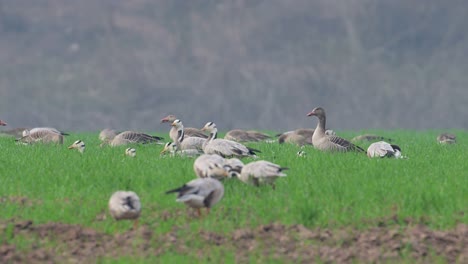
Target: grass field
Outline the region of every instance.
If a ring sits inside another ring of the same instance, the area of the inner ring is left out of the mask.
[[[50,223],[62,223],[89,228],[105,236],[118,237],[130,232],[132,223],[127,221],[116,222],[106,213],[109,196],[116,190],[133,190],[140,196],[143,209],[139,224],[152,234],[147,242],[146,252],[121,251],[114,254],[99,254],[95,261],[109,263],[146,262],[178,263],[183,262],[283,262],[286,256],[265,253],[265,247],[257,246],[248,250],[250,257],[238,259],[239,247],[233,252],[229,247],[215,246],[200,237],[204,232],[229,237],[236,232],[274,223],[286,226],[302,225],[311,230],[341,230],[349,228],[367,230],[382,226],[404,228],[410,225],[423,225],[432,230],[450,230],[461,224],[468,225],[468,168],[467,161],[468,133],[464,131],[451,131],[457,135],[457,145],[439,145],[434,139],[440,131],[403,131],[371,131],[394,139],[408,159],[369,159],[366,155],[351,153],[323,153],[306,146],[306,157],[297,157],[298,146],[273,143],[253,143],[248,145],[262,151],[260,158],[289,168],[287,177],[278,179],[275,191],[268,186],[256,188],[234,179],[224,181],[225,195],[208,216],[197,218],[182,204],[175,202],[175,195],[165,195],[165,191],[179,186],[195,177],[192,166],[194,159],[188,158],[160,157],[161,145],[138,145],[136,159],[124,156],[125,147],[100,147],[96,132],[67,135],[64,145],[17,145],[11,137],[0,137],[0,194],[2,198],[0,207],[1,237],[2,245],[14,245],[17,252],[30,252],[34,247],[53,248],[62,242],[51,237],[44,241],[41,237],[16,234],[9,223],[16,221],[30,220],[38,226]],[[85,154],[65,148],[79,138],[87,144]],[[411,249],[401,250],[400,258],[411,263]],[[144,235],[132,233],[132,247],[139,248],[139,237]],[[160,239],[170,234],[176,237],[173,246]],[[351,139],[357,132],[343,132],[341,136]],[[434,259],[441,262],[447,260],[434,254]],[[73,258],[63,257],[66,263]],[[245,157],[245,163],[253,160]],[[359,146],[367,147],[368,143]]]

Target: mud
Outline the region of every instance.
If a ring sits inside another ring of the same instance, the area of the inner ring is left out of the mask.
[[[319,261],[327,263],[351,263],[355,262],[392,263],[410,259],[417,263],[437,262],[468,263],[468,225],[460,224],[451,230],[441,231],[432,230],[421,224],[405,226],[384,226],[361,230],[354,228],[330,229],[310,229],[300,225],[287,226],[279,223],[274,223],[253,228],[239,229],[227,234],[222,234],[203,230],[199,231],[191,231],[189,227],[175,227],[165,234],[155,234],[149,227],[144,225],[136,229],[117,234],[108,234],[85,227],[60,223],[36,224],[30,221],[12,219],[7,221],[0,221],[0,263],[92,263],[102,258],[118,258],[124,256],[138,256],[142,258],[149,256],[156,256],[170,252],[175,252],[206,261],[211,248],[234,254],[237,263],[247,263],[257,258],[259,262],[269,262],[272,258],[296,263],[310,263]],[[17,246],[14,241],[24,241]]]

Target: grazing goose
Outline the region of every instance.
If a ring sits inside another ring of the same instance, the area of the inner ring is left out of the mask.
[[[2,120],[0,120],[0,126],[5,126],[8,124]]]
[[[23,137],[15,140],[20,142],[27,143],[34,143],[38,142],[47,143],[54,143],[63,144],[63,141],[64,137],[61,133],[57,133],[52,130],[46,129],[38,129],[34,130],[24,130],[23,133]]]
[[[199,178],[203,178],[212,177],[218,179],[225,179],[228,175],[228,171],[224,168],[224,164],[225,160],[224,158],[216,154],[203,154],[194,161],[193,168],[195,173]]]
[[[203,154],[203,151],[198,149],[190,149],[180,150],[175,143],[171,142],[167,142],[164,147],[160,154],[163,155],[166,153],[170,153],[171,156],[190,157],[194,157]]]
[[[246,131],[239,129],[235,129],[227,132],[224,138],[225,139],[234,141],[239,142],[256,142],[266,140],[270,138],[270,136],[260,132],[249,130],[251,131]]]
[[[383,141],[385,140],[391,142],[392,140],[392,139],[372,134],[363,134],[365,135],[360,135],[355,137],[350,141],[353,142],[359,142],[364,141],[373,142],[379,140],[379,141]]]
[[[29,130],[28,130],[31,134],[43,131],[46,131],[55,133],[60,134],[64,136],[70,134],[57,130],[56,128],[48,127],[35,127],[37,128],[33,128]],[[23,136],[26,136],[27,130],[24,130],[23,132]]]
[[[207,138],[209,137],[205,134],[199,129],[195,128],[188,127],[183,129],[186,137],[192,137]],[[162,119],[161,118],[161,123],[170,123],[172,124],[177,119],[175,115],[169,115]],[[177,130],[171,130],[170,133],[170,137],[174,142],[176,141],[172,138],[174,137],[177,137]]]
[[[442,144],[451,144],[456,143],[456,135],[448,133],[443,133],[437,136],[437,141]]]
[[[181,150],[186,150],[191,149],[202,150],[203,143],[207,140],[205,138],[195,137],[185,137],[185,133],[183,124],[180,119],[175,119],[171,125],[172,127],[170,132],[170,136],[173,141],[174,142],[175,142],[177,148]],[[173,131],[174,130],[177,132],[173,133]]]
[[[261,151],[251,148],[247,147],[237,142],[224,139],[217,139],[217,130],[216,125],[212,122],[208,122],[202,129],[202,131],[208,131],[210,134],[208,138],[203,145],[203,150],[205,154],[217,154],[223,157],[244,157],[248,156],[252,157],[256,157],[255,153]]]
[[[225,159],[224,164],[224,168],[226,168],[228,170],[230,178],[237,177],[239,176],[241,172],[243,167],[244,167],[244,163],[238,159],[236,158],[231,158],[229,159]]]
[[[384,158],[385,157],[390,157],[401,158],[401,150],[399,146],[390,144],[384,141],[380,141],[378,142],[373,143],[368,147],[367,152],[367,156],[371,158],[376,157]]]
[[[243,167],[239,177],[240,180],[246,183],[255,185],[257,187],[262,184],[267,184],[271,185],[273,189],[275,188],[274,181],[279,177],[284,177],[287,175],[283,173],[283,170],[289,169],[285,167],[281,167],[278,165],[267,161],[261,160],[259,161],[255,161],[247,164]]]
[[[312,141],[314,148],[324,151],[339,151],[343,152],[347,151],[351,151],[366,152],[361,148],[353,144],[347,140],[342,138],[335,135],[326,135],[325,133],[326,117],[324,109],[320,107],[316,107],[312,111],[306,115],[309,116],[316,116],[319,120],[318,124],[312,137]]]
[[[149,143],[159,143],[159,141],[163,139],[162,137],[154,136],[139,132],[131,131],[125,131],[120,133],[111,140],[112,141],[107,142],[103,142],[101,145],[108,143],[111,146],[117,146],[129,144],[134,143],[148,144]]]
[[[213,178],[198,178],[187,183],[180,187],[173,190],[167,191],[166,194],[173,193],[178,193],[176,201],[185,203],[188,206],[197,209],[198,216],[201,216],[201,208],[207,208],[207,215],[209,212],[211,207],[213,206],[221,200],[224,194],[224,188],[221,182]]]
[[[125,155],[132,157],[135,157],[136,155],[136,149],[134,148],[127,148],[125,151]]]
[[[80,153],[84,153],[85,149],[85,144],[82,140],[78,140],[73,143],[73,144],[68,147],[68,149],[77,149]]]
[[[136,229],[138,225],[138,219],[140,215],[141,211],[141,206],[140,199],[136,193],[132,191],[116,191],[111,197],[109,201],[109,211],[112,217],[116,220],[134,220],[133,228]]]

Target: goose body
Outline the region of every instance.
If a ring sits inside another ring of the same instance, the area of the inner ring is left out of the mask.
[[[111,197],[108,204],[110,213],[112,217],[116,220],[134,220],[134,227],[135,229],[138,223],[138,219],[141,213],[141,204],[140,199],[136,193],[132,191],[116,191]]]
[[[257,142],[266,140],[270,138],[270,136],[266,134],[257,131],[249,130],[251,131],[246,131],[239,129],[235,129],[227,132],[224,138],[225,139],[238,142]]]
[[[109,142],[116,137],[118,133],[114,130],[113,129],[105,128],[99,134],[99,139],[103,142]]]
[[[73,143],[73,144],[68,147],[68,149],[75,149],[79,151],[80,153],[84,153],[85,149],[85,144],[82,140],[78,140]]]
[[[185,126],[184,131],[186,137],[192,137],[207,138],[209,137],[200,130],[200,129],[188,127],[186,127]],[[161,123],[168,123],[172,124],[178,118],[174,115],[169,115],[161,119]],[[175,143],[175,140],[173,138],[177,137],[177,130],[175,129],[171,129],[169,133],[170,133],[170,137]]]
[[[228,171],[224,168],[224,164],[225,160],[224,158],[216,154],[203,154],[196,159],[193,165],[194,173],[200,178],[206,178],[210,177],[218,179],[225,179],[228,175]]]
[[[173,142],[167,142],[164,147],[160,154],[162,155],[166,153],[168,153],[172,156],[189,157],[195,157],[200,155],[203,154],[203,151],[198,149],[188,149],[182,150],[178,149],[177,145]]]
[[[115,136],[110,142],[108,142],[110,146],[117,146],[129,144],[134,143],[148,144],[149,143],[157,143],[161,140],[163,139],[163,138],[156,136],[149,135],[144,133],[133,131],[124,131]]]
[[[347,140],[338,136],[334,135],[326,135],[325,130],[326,121],[326,117],[324,109],[320,107],[316,107],[312,111],[306,115],[309,116],[316,116],[319,120],[319,121],[315,130],[312,137],[312,143],[314,148],[318,149],[322,151],[345,152],[349,151],[366,152],[361,148],[353,144]]]
[[[199,178],[191,181],[178,188],[171,190],[166,192],[166,194],[173,193],[178,193],[176,201],[185,203],[189,207],[197,209],[199,217],[201,214],[201,208],[207,208],[207,212],[209,213],[210,208],[219,202],[223,198],[224,194],[224,188],[221,182],[213,178]]]
[[[35,129],[37,130],[31,129],[33,130],[24,130],[23,133],[23,137],[20,138],[16,140],[24,143],[35,143],[39,142],[46,143],[52,143],[63,144],[63,141],[64,137],[60,132],[58,133],[52,130],[46,129]]]
[[[216,125],[212,122],[208,122],[202,129],[202,131],[206,131],[210,132],[210,135],[203,145],[203,150],[205,154],[217,154],[223,157],[244,157],[248,156],[252,157],[256,157],[255,153],[261,151],[247,147],[240,143],[234,141],[223,139],[217,139],[217,130]]]
[[[279,144],[288,143],[294,144],[300,146],[308,145],[312,145],[312,137],[314,133],[315,129],[300,128],[295,130],[285,132],[277,135],[278,137],[278,142]],[[325,133],[327,135],[335,135],[334,131],[332,130],[326,130]]]
[[[390,144],[384,141],[380,141],[378,142],[373,143],[368,147],[367,152],[367,154],[369,158],[378,157],[382,158],[387,157],[393,157],[398,158],[402,157],[401,154],[401,150],[399,146]]]
[[[456,135],[448,133],[441,133],[441,134],[437,136],[437,141],[442,144],[451,144],[456,143]]]
[[[289,168],[282,167],[278,165],[267,161],[261,160],[259,161],[255,161],[247,164],[243,167],[241,172],[239,176],[239,179],[244,182],[250,184],[257,186],[264,184],[268,184],[275,188],[274,181],[279,177],[283,177],[288,176],[282,172]]]
[[[37,128],[33,128],[29,130],[28,130],[30,134],[32,134],[44,131],[51,132],[63,135],[69,135],[69,134],[58,130],[58,129],[50,127],[35,127]],[[24,130],[23,132],[23,136],[26,136],[27,130]]]

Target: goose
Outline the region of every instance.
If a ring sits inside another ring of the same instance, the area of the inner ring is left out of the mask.
[[[20,142],[27,143],[34,143],[38,142],[47,143],[54,143],[63,144],[63,141],[64,137],[61,133],[57,133],[52,130],[46,129],[40,129],[34,130],[24,130],[22,134],[24,136],[15,140]]]
[[[109,201],[109,211],[112,217],[116,220],[134,220],[133,228],[136,229],[138,225],[138,219],[141,213],[141,204],[140,199],[136,193],[132,191],[116,191],[111,197]]]
[[[81,140],[76,140],[73,144],[68,147],[68,149],[77,149],[80,153],[84,153],[85,149],[85,143]]]
[[[231,158],[229,159],[225,159],[224,164],[224,168],[226,168],[228,170],[230,179],[231,178],[237,177],[239,176],[241,172],[243,167],[244,167],[244,163],[240,160],[236,158]]]
[[[191,157],[199,156],[199,155],[203,154],[203,151],[198,149],[188,149],[182,150],[178,149],[177,145],[173,142],[167,142],[164,147],[160,154],[163,155],[166,153],[170,153],[171,156]]]
[[[204,178],[211,177],[219,179],[223,179],[228,176],[228,172],[224,166],[225,160],[224,158],[216,154],[203,154],[196,159],[193,165],[194,171],[198,178]]]
[[[437,136],[437,141],[442,144],[451,144],[456,143],[456,135],[448,133],[441,133],[441,134]]]
[[[238,176],[240,180],[246,183],[251,184],[258,187],[263,184],[267,184],[271,185],[274,190],[275,188],[274,181],[279,177],[284,177],[288,176],[282,172],[289,168],[283,167],[268,161],[260,160],[261,161],[256,161],[248,163],[243,167],[241,172],[239,176]]]
[[[132,143],[139,143],[143,144],[154,143],[159,143],[159,141],[163,139],[162,137],[154,136],[139,132],[131,131],[124,131],[115,136],[113,139],[107,142],[106,141],[101,144],[101,146],[107,143],[108,144],[113,147],[116,146],[124,145]]]
[[[396,145],[390,144],[384,141],[378,141],[380,142],[375,142],[370,145],[367,150],[367,156],[371,158],[378,157],[382,158],[386,157],[390,157],[401,158],[401,151],[400,147]]]
[[[299,146],[310,145],[312,145],[312,137],[315,130],[315,129],[300,128],[295,130],[289,131],[279,134],[275,135],[278,137],[278,142],[279,144],[288,143],[295,144]],[[335,131],[328,129],[325,132],[326,135],[335,135]]]
[[[363,149],[353,144],[347,140],[342,138],[335,135],[326,135],[325,132],[326,118],[325,111],[322,107],[317,107],[307,114],[307,116],[316,116],[319,120],[319,121],[315,130],[312,137],[312,141],[314,148],[318,149],[322,151],[339,151],[343,152],[350,151],[356,151],[366,153]]]
[[[127,148],[125,151],[125,155],[132,157],[135,157],[136,155],[136,149],[134,148]]]
[[[105,128],[99,134],[99,139],[103,142],[109,142],[116,137],[118,133],[114,130],[113,129]]]
[[[8,124],[2,120],[0,120],[0,126],[5,126]]]
[[[203,145],[203,150],[205,154],[217,154],[223,157],[244,157],[248,156],[252,157],[256,157],[255,153],[261,151],[251,148],[247,147],[240,143],[234,141],[223,139],[217,139],[217,131],[216,124],[212,122],[208,122],[201,130],[204,131],[208,131],[210,134],[208,138]]]
[[[221,182],[213,178],[199,178],[191,181],[178,188],[171,190],[167,191],[166,194],[174,193],[178,193],[176,201],[185,203],[188,206],[197,210],[198,216],[201,216],[201,208],[207,208],[207,215],[210,211],[210,208],[216,204],[223,198],[224,194],[224,187]]]
[[[391,142],[392,140],[392,139],[372,134],[365,134],[357,136],[352,139],[351,138],[351,142],[355,142],[366,141],[371,142],[379,140],[382,141],[386,140],[387,141]]]
[[[33,128],[29,130],[28,130],[31,134],[43,131],[46,131],[55,133],[60,134],[64,136],[70,134],[57,130],[56,128],[48,127],[35,127],[37,128]],[[23,131],[23,136],[26,136],[26,130]]]
[[[184,128],[185,137],[191,137],[208,138],[208,136],[201,131],[202,130],[195,128],[188,127]],[[161,119],[161,123],[170,123],[172,124],[178,118],[174,115],[169,115]],[[173,132],[169,132],[174,134],[174,137],[177,137],[177,132],[175,129]],[[175,142],[172,135],[169,137]]]
[[[266,134],[257,131],[249,130],[251,131],[246,131],[239,129],[235,129],[227,132],[224,138],[225,139],[238,142],[256,142],[266,140],[270,138],[270,136]]]
[[[203,143],[207,140],[205,138],[195,137],[186,137],[185,134],[184,127],[182,121],[178,119],[175,119],[171,125],[172,127],[169,134],[171,138],[176,145],[178,149],[183,150],[194,149],[198,150],[202,150]],[[175,130],[175,133],[173,133],[173,130]]]

